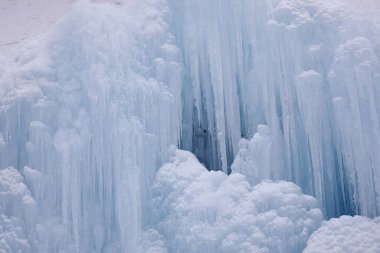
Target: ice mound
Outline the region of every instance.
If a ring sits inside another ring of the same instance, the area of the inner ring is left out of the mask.
[[[253,187],[248,182],[243,175],[236,173],[229,176],[222,172],[208,171],[191,153],[184,151],[176,151],[176,156],[159,170],[154,189],[154,207],[158,211],[156,217],[158,222],[157,226],[167,240],[169,252],[221,252],[226,253],[231,252],[301,252],[310,234],[319,227],[322,217],[315,198],[303,194],[300,188],[293,183],[281,181],[265,181]]]
[[[334,218],[328,221],[324,221],[319,229],[314,232],[307,243],[307,246],[303,253],[347,253],[347,252],[354,253],[376,253],[380,252],[380,218],[370,219],[366,217],[358,216],[350,217],[352,216],[343,216],[339,218]]]

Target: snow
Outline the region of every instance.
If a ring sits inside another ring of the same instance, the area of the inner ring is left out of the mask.
[[[364,252],[369,253],[375,253],[380,251],[380,219],[378,218],[372,220],[366,217],[356,216],[353,217],[349,216],[343,216],[339,218],[334,218],[328,221],[324,221],[319,229],[312,234],[303,253],[346,253],[344,252],[360,253]]]
[[[75,0],[57,0],[53,1],[45,0],[2,0],[0,3],[0,24],[4,24],[0,26],[0,54],[9,54],[9,50],[13,51],[17,44],[21,43],[46,32],[65,14],[70,10],[71,5]]]
[[[158,171],[153,193],[153,208],[157,214],[157,230],[162,232],[167,241],[169,252],[257,252],[301,252],[310,234],[319,227],[322,217],[315,198],[303,194],[299,187],[289,182],[279,181],[265,181],[253,187],[247,181],[241,174],[236,173],[228,176],[223,172],[208,171],[190,152],[177,150],[174,157]]]

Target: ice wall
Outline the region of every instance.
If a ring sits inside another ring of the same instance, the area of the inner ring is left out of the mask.
[[[327,217],[358,213],[374,217],[379,214],[379,187],[377,179],[379,175],[379,89],[379,38],[378,15],[345,1],[317,1],[305,0],[255,1],[249,0],[223,1],[169,1],[173,15],[175,34],[179,47],[182,51],[185,74],[182,95],[183,105],[181,147],[193,151],[209,169],[221,168],[228,173],[239,149],[238,144],[241,137],[249,139],[253,137],[258,125],[266,125],[270,133],[271,143],[264,160],[255,162],[261,165],[245,171],[248,177],[253,174],[252,182],[258,182],[263,179],[283,179],[297,183],[305,192],[318,197]],[[259,157],[263,151],[259,150],[249,157]]]
[[[311,0],[191,0],[129,0],[125,7],[118,8],[104,4],[80,4],[48,35],[25,46],[20,54],[12,59],[0,59],[0,170],[13,166],[20,173],[38,208],[27,231],[17,222],[9,223],[10,212],[0,221],[21,232],[16,236],[24,240],[29,234],[36,237],[25,242],[36,252],[137,252],[162,252],[180,249],[173,246],[175,239],[165,242],[166,228],[149,229],[152,223],[149,203],[152,183],[156,172],[167,159],[169,146],[174,145],[193,152],[208,169],[242,173],[253,186],[264,179],[291,181],[300,186],[303,192],[316,197],[326,218],[346,214],[379,215],[380,209],[380,151],[379,118],[380,32],[376,10],[358,9],[339,0],[333,1]],[[216,197],[229,196],[229,187],[220,189]],[[234,211],[217,207],[228,216],[235,216]],[[232,188],[248,184],[237,180]],[[216,236],[224,227],[215,225]],[[216,239],[207,250],[215,249]],[[233,174],[227,181],[240,177]],[[219,177],[228,177],[218,171]]]
[[[178,61],[179,55],[166,23],[168,9],[163,1],[134,1],[124,9],[118,9],[109,5],[78,4],[73,10],[44,41],[40,41],[39,49],[27,51],[9,64],[10,68],[4,69],[1,80],[0,131],[0,167],[14,166],[22,172],[40,210],[34,215],[35,222],[31,228],[38,236],[32,241],[35,252],[135,252],[142,227],[148,214],[145,206],[149,197],[150,183],[166,155],[169,144],[177,144],[179,138],[180,96],[180,71]],[[24,165],[31,168],[24,171]]]

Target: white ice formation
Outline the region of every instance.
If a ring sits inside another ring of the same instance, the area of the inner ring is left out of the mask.
[[[244,250],[266,250],[270,252],[301,252],[309,234],[317,227],[315,218],[309,220],[307,210],[316,207],[313,198],[302,195],[301,191],[316,198],[325,218],[338,217],[344,214],[355,214],[373,217],[380,215],[380,35],[378,4],[370,0],[361,1],[361,6],[350,0],[129,0],[123,5],[92,4],[81,1],[50,33],[24,45],[15,57],[0,57],[0,173],[18,179],[11,183],[23,185],[23,194],[33,202],[33,211],[22,214],[24,202],[17,197],[9,202],[21,207],[16,209],[1,208],[1,237],[5,252],[71,253],[76,252],[178,252],[184,235],[200,239],[193,247],[186,241],[189,253],[205,246],[205,252]],[[207,214],[193,217],[186,214],[194,211],[194,203],[204,199],[171,189],[182,181],[174,171],[172,185],[167,189],[191,200],[173,199],[160,214],[153,214],[150,204],[152,193],[157,201],[157,190],[166,198],[160,187],[152,189],[157,170],[169,159],[173,146],[193,152],[202,164],[210,170],[222,170],[231,176],[218,172],[208,172],[192,158],[185,190],[204,191],[212,200],[198,207]],[[306,210],[297,224],[288,211],[271,218],[284,220],[294,241],[279,237],[281,226],[258,225],[258,218],[292,205],[286,193],[297,196],[295,211]],[[276,208],[260,210],[256,192],[267,189],[283,196],[274,199]],[[231,209],[212,202],[213,197],[225,202]],[[208,208],[226,217],[207,216]],[[186,222],[175,225],[163,224],[181,219],[180,214]],[[243,228],[238,219],[251,215]],[[279,182],[259,184],[263,179]],[[198,233],[199,225],[209,233]],[[205,176],[199,178],[191,173],[199,173]],[[167,238],[175,232],[179,237]],[[1,196],[0,202],[9,201]],[[242,243],[248,248],[239,248]]]
[[[35,202],[31,195],[31,193],[25,184],[24,177],[15,169],[11,167],[0,170],[0,253],[17,252],[29,253],[34,252],[30,244],[34,240],[36,240],[36,235],[33,231],[33,227],[35,224],[35,219],[37,212],[37,207]]]
[[[278,181],[265,181],[253,187],[248,183],[243,175],[237,173],[229,176],[220,171],[209,171],[197,161],[192,153],[185,151],[177,151],[175,156],[159,170],[153,192],[154,194],[153,207],[156,212],[155,217],[158,221],[157,229],[168,239],[167,243],[169,252],[210,253],[214,252],[229,253],[239,252],[243,253],[264,253],[277,252],[282,253],[301,252],[310,234],[320,226],[322,216],[316,199],[308,195],[304,195],[299,187],[290,182]]]
[[[2,139],[0,150],[0,168],[11,166],[18,168],[29,167],[38,172],[23,171],[28,183],[33,190],[33,196],[39,206],[39,216],[33,229],[45,231],[46,236],[59,237],[47,239],[51,242],[37,252],[107,252],[109,247],[118,252],[132,252],[136,249],[140,231],[148,210],[145,206],[148,197],[149,185],[162,161],[170,144],[176,144],[179,138],[179,129],[180,73],[177,48],[172,43],[172,37],[165,22],[165,9],[158,11],[159,1],[146,3],[135,3],[120,11],[111,5],[99,5],[83,4],[76,7],[49,36],[38,51],[28,51],[13,62],[11,67],[5,69],[1,79],[1,93],[0,128]]]
[[[372,220],[366,217],[356,216],[353,217],[349,216],[343,216],[339,218],[334,218],[328,221],[324,221],[319,229],[312,234],[303,253],[344,253],[348,252],[355,253],[360,253],[364,252],[369,253],[375,253],[380,252],[380,219],[376,218]]]

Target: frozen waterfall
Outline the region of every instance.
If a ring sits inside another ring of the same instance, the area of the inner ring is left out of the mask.
[[[26,181],[39,208],[35,230],[37,242],[31,252],[134,252],[137,247],[138,237],[148,214],[149,185],[166,156],[166,151],[171,144],[176,144],[179,138],[180,92],[178,86],[180,82],[179,53],[168,30],[165,14],[169,11],[159,2],[135,3],[122,10],[108,5],[78,5],[43,43],[39,51],[22,55],[14,64],[15,73],[10,73],[5,69],[1,80],[4,87],[2,91],[0,126],[2,137],[1,157],[0,162],[2,168],[13,166],[22,172],[25,165],[39,172],[37,177],[24,172]]]
[[[203,154],[198,158],[211,169],[220,168],[229,173],[235,155],[239,152],[238,144],[240,138],[254,138],[258,125],[267,125],[269,142],[251,150],[252,154],[248,158],[256,156],[265,149],[266,155],[258,157],[257,166],[250,168],[257,177],[250,179],[255,182],[265,179],[281,179],[294,182],[302,187],[305,192],[318,198],[327,217],[358,213],[373,217],[379,214],[379,196],[380,190],[377,178],[380,174],[379,95],[379,26],[370,17],[355,16],[355,10],[342,3],[333,5],[324,1],[248,1],[183,1],[184,7],[176,1],[172,4],[174,11],[175,34],[182,52],[185,71],[182,117],[182,147]],[[189,132],[188,127],[191,123],[208,131],[199,143],[199,137]],[[214,152],[219,156],[216,164],[215,159]],[[189,101],[190,94],[195,98]]]
[[[0,252],[77,253],[98,252],[110,253],[219,252],[301,252],[307,244],[307,252],[314,252],[314,245],[320,246],[317,239],[325,240],[324,232],[334,221],[320,225],[321,219],[347,215],[380,216],[380,87],[380,8],[358,7],[353,0],[130,0],[123,5],[79,1],[51,32],[22,44],[17,55],[0,57]],[[361,222],[375,231],[379,221],[344,218],[336,223],[349,226]],[[309,243],[308,238],[316,230]]]

